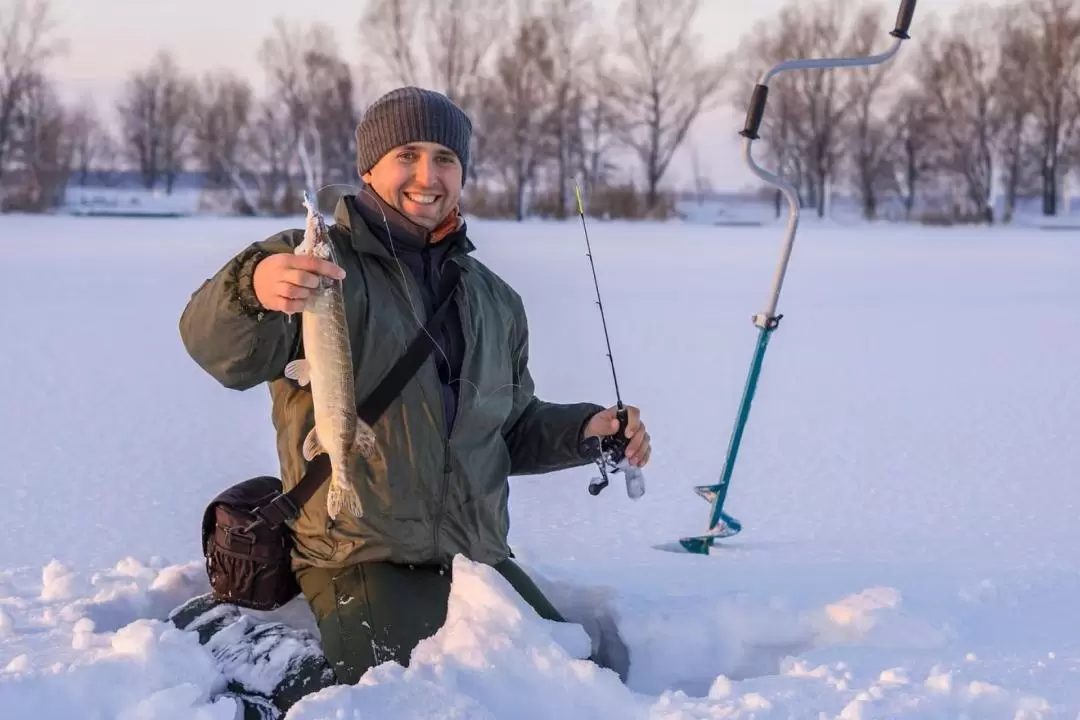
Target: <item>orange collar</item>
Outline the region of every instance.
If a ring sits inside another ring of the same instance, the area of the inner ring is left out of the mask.
[[[441,241],[452,232],[458,228],[460,216],[459,207],[455,206],[439,225],[431,230],[429,243],[435,244]]]

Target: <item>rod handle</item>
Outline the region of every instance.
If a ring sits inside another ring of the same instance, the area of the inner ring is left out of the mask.
[[[761,125],[766,107],[769,91],[768,86],[760,83],[755,85],[752,95],[750,105],[747,112],[744,128],[739,134],[745,138],[755,140],[760,137],[758,133]]]
[[[900,8],[897,17],[895,29],[889,34],[897,39],[905,40],[910,39],[909,31],[914,15],[916,4],[916,0],[902,0]]]

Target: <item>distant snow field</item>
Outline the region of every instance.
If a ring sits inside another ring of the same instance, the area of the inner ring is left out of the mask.
[[[491,569],[458,558],[447,625],[416,649],[409,669],[389,664],[374,669],[355,687],[334,687],[306,697],[287,715],[290,720],[325,718],[845,718],[1080,718],[1080,276],[1080,242],[1075,234],[1031,230],[803,225],[779,307],[784,317],[772,340],[726,506],[745,529],[708,556],[677,555],[656,548],[704,529],[709,507],[691,490],[718,477],[754,343],[751,315],[763,309],[780,248],[782,229],[593,222],[590,231],[623,399],[641,407],[655,446],[644,498],[632,502],[617,482],[595,498],[585,492],[593,468],[511,480],[513,550],[575,625],[558,627],[536,617]],[[224,667],[219,655],[167,621],[170,610],[207,590],[199,545],[199,523],[205,503],[229,483],[278,470],[266,390],[239,393],[219,387],[190,360],[179,341],[177,321],[189,294],[241,246],[301,220],[137,219],[0,216],[3,255],[0,411],[0,716],[9,720],[67,718],[225,720],[238,716],[229,681],[264,685],[281,666]],[[541,397],[559,401],[615,401],[580,223],[474,223],[478,255],[519,289],[530,313],[532,367]],[[580,658],[616,634],[625,648],[627,679]],[[310,625],[310,614],[300,601],[292,618]]]

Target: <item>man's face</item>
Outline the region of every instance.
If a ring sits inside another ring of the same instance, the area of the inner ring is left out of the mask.
[[[435,228],[459,202],[462,188],[462,167],[457,155],[443,145],[427,142],[415,142],[395,148],[382,157],[370,171],[362,176],[364,181],[370,185],[382,199],[420,226],[430,229]]]

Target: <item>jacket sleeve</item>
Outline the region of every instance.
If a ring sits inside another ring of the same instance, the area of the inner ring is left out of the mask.
[[[504,427],[504,436],[511,458],[511,475],[541,474],[586,465],[594,460],[583,451],[582,436],[585,425],[594,414],[603,410],[603,406],[590,403],[561,404],[543,401],[534,395],[534,383],[528,367],[528,328],[523,308],[519,309],[516,334],[511,349],[515,383],[513,409]]]
[[[228,389],[244,390],[280,376],[294,351],[299,338],[299,316],[293,316],[290,321],[284,313],[265,310],[257,300],[253,287],[253,272],[257,263],[270,254],[293,251],[303,238],[303,230],[286,230],[249,246],[232,258],[211,278],[207,280],[193,293],[181,315],[179,329],[182,341],[188,353],[200,367]]]

